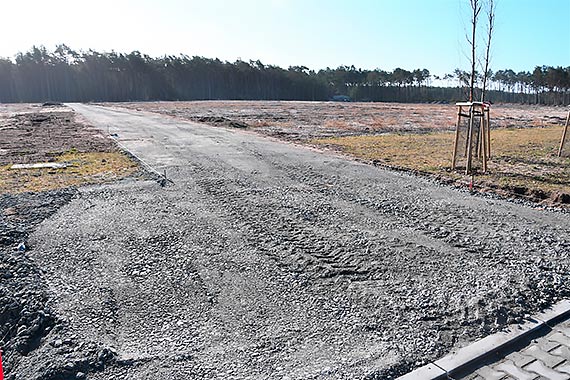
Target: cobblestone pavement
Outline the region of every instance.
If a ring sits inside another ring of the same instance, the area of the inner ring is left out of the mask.
[[[533,340],[525,347],[522,350],[513,352],[506,356],[501,360],[495,363],[481,367],[473,373],[467,376],[461,378],[467,380],[502,380],[506,379],[529,380],[541,380],[545,379],[556,380],[565,380],[570,379],[570,319],[555,326],[549,333],[539,338]]]

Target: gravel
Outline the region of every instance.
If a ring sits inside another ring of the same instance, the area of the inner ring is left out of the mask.
[[[45,273],[41,278],[47,286],[51,309],[64,326],[72,344],[106,349],[109,355],[98,368],[68,364],[89,379],[150,378],[267,379],[382,379],[395,377],[501,328],[570,295],[570,219],[568,214],[531,208],[520,204],[472,195],[423,179],[264,139],[246,132],[207,127],[147,114],[83,106],[73,106],[96,125],[114,129],[124,145],[175,182],[164,187],[152,181],[138,180],[85,188],[31,235],[29,255]],[[19,363],[27,364],[14,370],[24,379],[33,360],[40,361],[38,348]],[[60,333],[49,348],[67,347]],[[94,357],[91,351],[78,348],[78,356]]]
[[[37,379],[48,380],[81,378],[81,370],[94,372],[103,369],[106,364],[114,361],[114,354],[107,349],[99,346],[95,342],[78,341],[69,333],[66,322],[58,317],[50,306],[50,294],[45,283],[44,273],[29,254],[29,250],[35,248],[27,242],[29,234],[44,220],[49,217],[79,193],[74,188],[47,192],[15,194],[0,194],[0,346],[3,351],[3,362],[6,379]]]

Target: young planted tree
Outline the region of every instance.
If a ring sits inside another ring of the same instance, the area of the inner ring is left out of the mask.
[[[471,59],[470,57],[471,71],[469,85],[469,100],[471,103],[474,99],[474,93],[476,73],[476,42],[477,26],[479,17],[482,7],[480,0],[470,0],[471,21],[471,37],[467,36],[467,40],[470,46],[471,50]]]
[[[470,47],[470,67],[471,69],[469,81],[469,101],[475,101],[475,89],[477,78],[477,73],[476,68],[478,59],[477,52],[477,36],[478,26],[482,10],[485,10],[487,17],[487,23],[485,53],[481,64],[483,73],[481,77],[482,81],[482,86],[481,101],[484,100],[487,85],[490,75],[489,67],[490,63],[491,43],[494,31],[495,13],[495,4],[494,0],[470,0],[470,14],[471,34],[466,36],[467,41]]]
[[[487,37],[484,62],[482,83],[481,102],[485,102],[486,88],[488,78],[491,74],[489,69],[490,61],[491,43],[494,29],[495,9],[494,0],[486,0],[487,26]],[[486,119],[482,123],[484,126],[482,139],[485,140],[482,144],[481,148],[482,148],[486,151],[482,154],[487,157],[490,157],[491,153],[490,144],[491,144],[490,131],[490,110],[487,108],[482,117]]]
[[[454,169],[458,152],[463,151],[462,155],[466,158],[466,173],[472,173],[472,160],[474,155],[482,159],[482,169],[484,173],[487,169],[487,159],[490,154],[490,143],[489,126],[490,122],[489,107],[481,103],[484,100],[488,76],[490,75],[489,65],[490,61],[491,41],[494,24],[494,5],[493,0],[469,0],[470,18],[471,33],[465,36],[470,47],[470,63],[471,69],[469,77],[469,103],[457,103],[458,107],[458,117],[457,121],[452,166]],[[477,53],[477,39],[478,25],[481,12],[484,8],[487,10],[488,19],[487,42],[485,53],[485,62],[482,75],[483,87],[481,93],[481,102],[476,102],[475,101],[475,90],[477,74],[476,68],[478,60]],[[468,119],[467,124],[466,133],[461,131],[461,120],[466,117]],[[464,149],[459,150],[459,143],[460,135],[465,136]],[[466,107],[467,113],[463,112],[463,107]]]
[[[484,102],[485,98],[487,82],[491,73],[489,69],[490,63],[491,42],[494,30],[495,14],[495,5],[494,0],[487,0],[486,8],[487,18],[487,37],[485,53],[483,75],[482,86],[481,101]]]

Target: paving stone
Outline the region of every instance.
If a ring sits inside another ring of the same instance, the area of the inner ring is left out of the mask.
[[[548,352],[556,348],[561,345],[560,343],[555,341],[549,340],[546,335],[546,337],[542,337],[538,339],[535,341],[535,345],[541,349],[542,350]]]
[[[570,361],[570,348],[569,348],[565,346],[559,346],[559,347],[555,349],[550,352],[552,354],[563,358]]]
[[[517,340],[542,328],[545,322],[541,322],[537,320],[531,319],[522,324],[511,326],[495,334],[490,335],[456,351],[452,354],[446,356],[433,363],[447,372],[453,373],[455,369],[466,363],[473,362],[479,360],[486,355],[497,350],[497,349],[510,342],[514,339]]]
[[[561,332],[560,331],[556,331],[555,333],[548,336],[548,339],[559,343],[570,348],[570,337],[569,337],[565,335]]]
[[[535,316],[536,319],[544,322],[550,325],[554,323],[556,319],[561,318],[567,318],[570,314],[570,299],[565,299],[553,305],[547,309]]]
[[[460,380],[488,380],[483,377],[475,373],[473,374],[471,374],[466,377],[464,377]]]
[[[551,328],[553,329],[546,335],[531,341],[524,350],[512,352],[503,359],[493,364],[479,368],[472,374],[461,380],[507,380],[511,379],[520,380],[570,380],[570,319]]]
[[[512,352],[504,358],[496,363],[479,368],[475,372],[464,377],[460,380],[508,380],[512,379],[519,380],[570,380],[570,319],[553,327],[551,331],[547,335],[531,341],[524,350]]]
[[[476,374],[486,380],[499,380],[503,379],[508,375],[504,372],[500,371],[494,369],[489,366],[485,366],[480,368],[476,371]]]
[[[566,329],[570,330],[570,319],[566,320],[568,321],[563,322],[556,326],[558,328],[562,329]]]
[[[528,355],[540,360],[542,362],[547,366],[551,368],[555,367],[557,365],[561,364],[565,359],[561,357],[553,355],[541,349],[538,344],[529,347],[521,352],[526,355]]]
[[[534,372],[551,380],[569,380],[570,376],[566,373],[560,372],[549,367],[545,365],[539,360],[538,360],[531,363],[525,367],[525,370]]]
[[[515,365],[519,367],[523,367],[528,364],[535,360],[536,360],[536,358],[532,356],[523,354],[515,351],[507,356],[506,355],[506,359],[511,360]]]
[[[493,367],[495,370],[502,371],[513,377],[518,380],[535,380],[538,376],[537,374],[530,372],[524,370],[514,365],[513,361],[507,360]]]
[[[570,326],[559,326],[555,329],[558,331],[564,334],[565,336],[570,337]]]
[[[568,361],[566,361],[566,362],[554,368],[555,370],[559,372],[563,372],[570,375],[570,362]]]
[[[446,376],[446,372],[440,368],[430,363],[430,364],[426,365],[415,370],[399,378],[398,380],[419,380],[432,379],[437,378],[442,376]]]

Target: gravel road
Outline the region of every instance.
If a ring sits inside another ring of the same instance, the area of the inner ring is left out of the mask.
[[[31,257],[44,272],[54,312],[68,325],[75,342],[107,347],[115,359],[87,374],[89,379],[382,379],[398,375],[508,324],[520,321],[528,314],[570,294],[570,215],[454,190],[426,179],[385,170],[262,137],[246,131],[211,127],[150,113],[81,105],[72,107],[95,126],[118,135],[118,141],[160,172],[165,170],[173,183],[163,187],[151,180],[130,180],[110,185],[86,187],[30,236]]]

